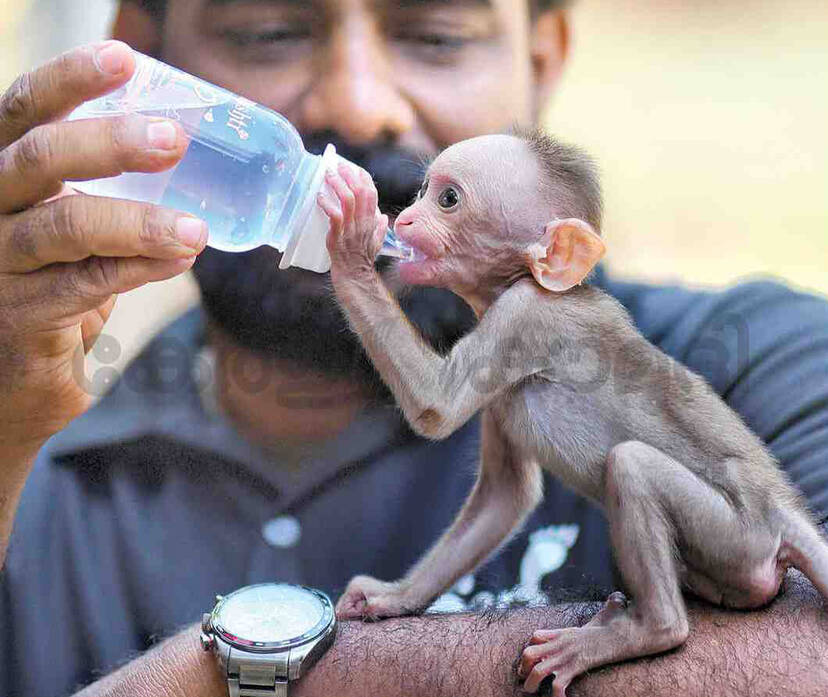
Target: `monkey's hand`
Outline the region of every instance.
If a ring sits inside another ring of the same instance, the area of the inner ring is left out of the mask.
[[[351,580],[336,606],[336,616],[340,619],[364,619],[373,620],[415,613],[422,607],[412,596],[404,582],[384,582],[368,576],[356,576]]]
[[[337,172],[329,171],[326,176],[327,192],[320,192],[317,201],[330,219],[330,227],[326,242],[331,259],[333,274],[355,275],[366,270],[373,271],[374,262],[382,246],[388,225],[388,217],[380,213],[378,206],[378,194],[370,174],[362,168],[341,163]]]

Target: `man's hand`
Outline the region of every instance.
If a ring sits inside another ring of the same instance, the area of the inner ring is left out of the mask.
[[[331,275],[357,275],[362,272],[371,272],[384,240],[388,225],[388,217],[380,213],[377,206],[378,194],[370,174],[364,169],[344,164],[339,165],[338,172],[328,172],[326,177],[329,193],[319,193],[318,202],[330,219],[330,228],[327,240],[327,246],[332,262]]]
[[[180,126],[170,121],[132,116],[65,122],[59,120],[82,102],[106,94],[128,81],[136,66],[129,46],[112,41],[71,51],[19,78],[0,99],[0,448],[19,457],[35,454],[43,442],[86,409],[91,400],[75,373],[112,310],[116,295],[149,282],[168,278],[187,270],[206,243],[206,225],[198,219],[151,205],[75,194],[62,182],[114,176],[126,171],[155,172],[173,167],[186,152],[188,140]]]

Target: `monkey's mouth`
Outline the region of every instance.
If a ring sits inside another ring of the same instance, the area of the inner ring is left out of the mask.
[[[404,265],[417,263],[426,261],[433,259],[419,248],[411,244],[407,244],[411,252],[406,256],[398,259],[398,265]]]
[[[412,251],[409,257],[399,262],[402,263],[413,263],[436,260],[442,256],[442,250],[429,239],[422,240],[418,240],[416,235],[409,235],[402,237],[397,233],[400,240],[406,244]]]

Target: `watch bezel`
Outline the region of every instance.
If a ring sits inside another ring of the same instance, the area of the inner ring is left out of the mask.
[[[223,597],[214,607],[211,613],[210,624],[215,633],[224,641],[234,647],[248,651],[265,652],[300,646],[314,640],[324,634],[330,627],[334,621],[334,611],[332,603],[326,594],[314,588],[296,584],[280,583],[259,583],[241,588]],[[322,606],[322,615],[320,619],[313,627],[303,634],[285,640],[268,642],[255,641],[236,636],[228,630],[217,620],[223,605],[235,596],[262,586],[286,586],[296,589],[300,589],[314,596]]]

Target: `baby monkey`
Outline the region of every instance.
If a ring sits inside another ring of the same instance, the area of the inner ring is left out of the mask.
[[[799,497],[762,443],[702,379],[659,351],[638,333],[622,306],[603,291],[582,283],[603,254],[600,188],[591,162],[581,151],[537,133],[478,137],[449,147],[430,165],[417,200],[396,218],[395,233],[417,251],[414,260],[397,265],[402,282],[446,287],[464,299],[476,313],[479,324],[444,356],[431,349],[405,317],[373,265],[387,228],[370,174],[346,165],[327,176],[328,191],[318,198],[331,223],[328,239],[333,288],[354,330],[415,431],[430,439],[444,439],[482,409],[481,456],[477,481],[452,526],[403,579],[390,583],[359,575],[350,582],[336,609],[340,618],[387,617],[417,611],[485,560],[525,518],[541,498],[541,467],[601,505],[607,516],[614,554],[629,598],[613,592],[600,612],[583,627],[536,630],[518,667],[526,691],[535,692],[544,678],[554,674],[553,694],[562,697],[574,676],[601,665],[668,650],[685,642],[689,628],[682,588],[723,607],[757,608],[773,600],[789,565],[801,569],[824,596],[828,596],[828,549]]]

